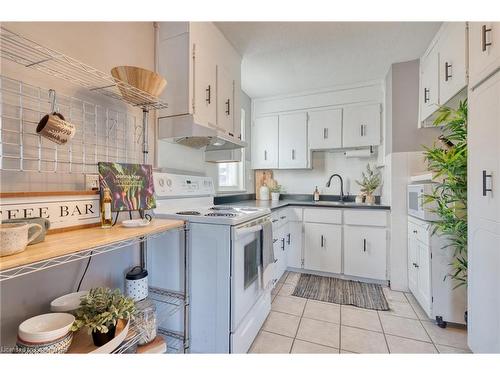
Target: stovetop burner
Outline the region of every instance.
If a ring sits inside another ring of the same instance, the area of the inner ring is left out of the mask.
[[[213,212],[205,214],[205,216],[220,217],[233,217],[238,216],[234,213],[226,212]]]
[[[196,211],[179,211],[181,212],[176,212],[177,215],[192,215],[197,216],[195,215],[200,215],[200,212]]]

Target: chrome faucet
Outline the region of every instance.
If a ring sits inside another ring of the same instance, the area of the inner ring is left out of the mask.
[[[327,183],[326,182],[326,187],[330,187],[332,178],[334,177],[338,177],[340,181],[340,201],[343,202],[344,200],[343,185],[343,181],[342,177],[338,174],[332,174],[329,179]]]

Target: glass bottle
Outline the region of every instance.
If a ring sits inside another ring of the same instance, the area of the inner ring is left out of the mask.
[[[101,201],[101,227],[104,228],[111,228],[112,226],[112,222],[111,205],[112,201],[111,192],[109,188],[104,188],[103,195]]]
[[[317,185],[313,194],[313,200],[315,201],[319,201],[320,199],[320,195]]]

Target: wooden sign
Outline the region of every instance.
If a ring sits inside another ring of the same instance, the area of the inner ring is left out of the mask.
[[[93,192],[71,192],[45,193],[6,193],[1,195],[0,208],[1,219],[4,220],[41,217],[49,220],[51,224],[51,230],[54,229],[78,226],[84,226],[94,224],[100,221],[100,203],[98,193]]]

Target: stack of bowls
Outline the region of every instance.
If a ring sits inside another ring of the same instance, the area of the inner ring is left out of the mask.
[[[73,337],[73,333],[70,329],[75,319],[73,315],[66,313],[50,313],[33,317],[21,323],[18,329],[18,335],[16,347],[14,351],[18,353],[37,354],[35,353],[46,354],[61,354],[67,352],[71,344]]]

